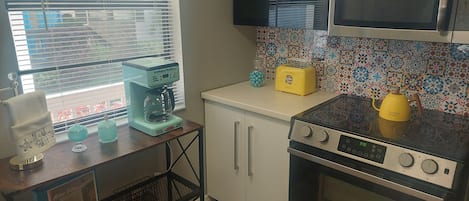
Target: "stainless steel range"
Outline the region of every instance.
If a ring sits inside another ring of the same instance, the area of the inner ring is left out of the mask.
[[[371,200],[396,200],[400,201],[415,200],[438,200],[442,201],[467,199],[468,170],[465,164],[467,160],[469,151],[469,119],[464,117],[435,111],[426,110],[420,115],[413,115],[409,122],[392,122],[379,118],[377,112],[372,109],[370,99],[352,96],[342,95],[293,117],[291,121],[290,138],[290,190],[289,201],[318,200],[336,201]]]

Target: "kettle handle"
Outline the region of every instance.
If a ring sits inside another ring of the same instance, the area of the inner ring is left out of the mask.
[[[423,109],[420,99],[418,94],[414,94],[410,101],[409,102],[415,101],[416,103],[418,114],[418,115],[422,115]]]
[[[379,112],[380,110],[380,108],[377,108],[375,104],[375,100],[376,99],[372,98],[372,107]]]

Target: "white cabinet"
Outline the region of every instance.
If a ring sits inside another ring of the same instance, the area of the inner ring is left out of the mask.
[[[288,142],[289,122],[276,119],[246,111],[210,101],[205,101],[205,113],[207,180],[207,191],[208,195],[220,201],[288,201],[288,194],[289,155],[287,152]]]

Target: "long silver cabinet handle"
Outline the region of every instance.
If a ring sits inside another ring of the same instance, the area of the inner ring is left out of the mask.
[[[252,129],[255,128],[251,125],[252,126],[248,126],[248,176],[253,176],[252,163]]]
[[[234,124],[234,169],[235,171],[239,170],[238,159],[238,133],[240,121],[235,121]]]

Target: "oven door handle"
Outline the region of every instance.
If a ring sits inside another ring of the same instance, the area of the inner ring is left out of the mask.
[[[406,186],[398,184],[370,174],[362,172],[352,168],[318,157],[289,147],[288,151],[290,154],[307,160],[338,171],[346,173],[353,176],[385,187],[391,189],[410,195],[423,200],[430,201],[444,201],[444,199],[435,196],[421,191],[416,190]]]

